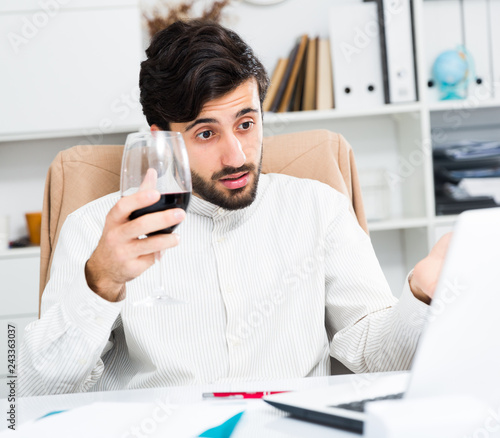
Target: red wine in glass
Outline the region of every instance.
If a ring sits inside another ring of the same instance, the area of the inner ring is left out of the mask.
[[[149,206],[136,210],[130,214],[129,219],[132,220],[149,213],[157,212],[175,208],[181,208],[186,211],[190,200],[191,194],[190,192],[180,192],[178,193],[171,193],[161,194],[160,200]],[[151,236],[159,234],[171,234],[178,224],[173,225],[173,226],[150,233],[146,236]]]

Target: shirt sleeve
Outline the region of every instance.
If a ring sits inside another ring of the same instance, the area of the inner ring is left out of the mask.
[[[85,264],[95,248],[100,235],[99,230],[89,225],[77,215],[69,215],[60,234],[51,269],[51,278],[42,296],[41,317],[27,326],[19,357],[20,395],[25,396],[82,392],[90,390],[98,381],[104,370],[103,357],[112,351],[114,343],[113,331],[121,324],[120,312],[123,302],[112,303],[100,297],[88,287],[84,272]]]
[[[326,313],[325,318],[327,331],[330,342],[330,354],[356,373],[401,370],[408,369],[411,364],[419,338],[427,316],[428,306],[413,296],[406,279],[399,302],[392,294],[375,254],[369,237],[360,227],[348,209],[348,201],[342,197],[341,208],[327,230],[325,267],[326,271]]]

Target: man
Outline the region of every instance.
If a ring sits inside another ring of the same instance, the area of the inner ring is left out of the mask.
[[[140,69],[141,104],[152,130],[172,130],[181,132],[187,145],[193,180],[193,195],[187,215],[180,209],[154,213],[129,221],[129,213],[158,201],[159,193],[149,189],[121,199],[114,193],[82,207],[66,219],[52,264],[51,279],[43,294],[41,318],[28,326],[20,356],[21,394],[27,395],[309,376],[328,374],[331,355],[356,372],[404,369],[410,365],[428,305],[443,258],[447,242],[441,243],[416,268],[410,284],[407,280],[399,303],[391,294],[368,239],[349,210],[349,200],[323,183],[280,175],[261,175],[262,143],[262,105],[269,82],[265,70],[249,48],[235,33],[215,24],[177,22],[155,36]],[[133,306],[148,295],[155,281],[154,253],[165,250],[161,266],[168,274],[168,294],[187,302],[183,305],[155,307]],[[140,240],[138,236],[179,223],[178,235],[159,235]]]

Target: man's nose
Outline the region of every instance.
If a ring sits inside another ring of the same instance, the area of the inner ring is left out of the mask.
[[[238,168],[244,165],[246,161],[246,157],[242,149],[242,145],[236,135],[232,134],[226,136],[223,147],[222,164],[225,166]]]

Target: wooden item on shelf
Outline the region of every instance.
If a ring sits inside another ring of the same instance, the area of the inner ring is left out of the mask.
[[[321,38],[318,42],[317,86],[316,95],[316,109],[321,110],[325,110],[334,108],[333,81],[332,69],[331,65],[330,44],[329,40]]]
[[[318,38],[309,38],[306,59],[306,64],[305,81],[303,101],[302,110],[307,111],[316,109],[316,90],[317,68],[317,52]]]
[[[289,55],[287,65],[282,79],[280,83],[275,97],[273,101],[271,106],[270,111],[277,112],[284,95],[286,88],[288,82],[290,78],[295,61],[299,46],[299,44],[295,44]]]
[[[291,100],[293,91],[296,84],[297,79],[299,71],[304,55],[308,39],[307,35],[303,35],[300,40],[297,47],[297,51],[288,80],[286,84],[285,92],[281,101],[278,108],[278,112],[284,112],[288,110]]]
[[[306,60],[307,46],[306,49],[306,53],[304,54],[302,62],[300,66],[296,84],[293,91],[291,102],[289,107],[289,111],[301,111],[303,106],[303,101],[305,81],[306,65]]]
[[[263,111],[270,111],[274,100],[275,99],[280,85],[283,79],[288,63],[288,58],[280,58],[275,68],[271,79],[269,88],[265,99],[263,105]]]

